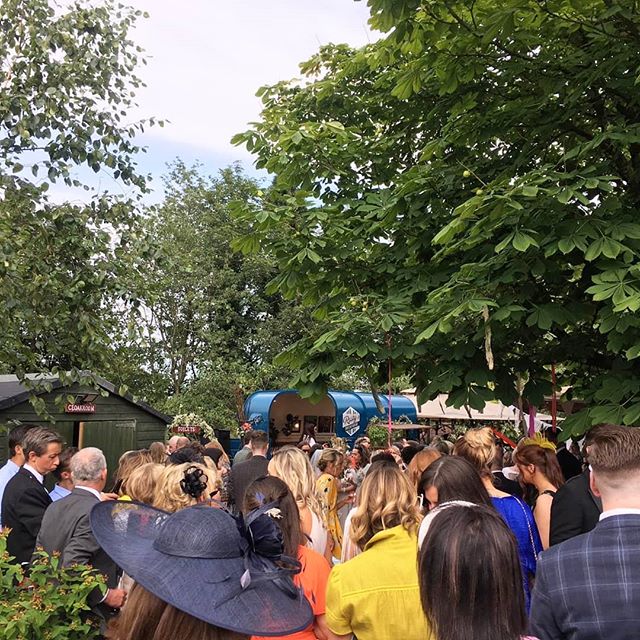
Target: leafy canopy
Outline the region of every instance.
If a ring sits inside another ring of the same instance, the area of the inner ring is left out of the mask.
[[[479,408],[492,397],[512,404],[520,394],[537,406],[551,390],[550,365],[557,362],[560,384],[588,402],[588,408],[565,422],[565,435],[583,433],[591,423],[611,421],[635,424],[640,420],[640,281],[638,208],[640,204],[640,14],[636,4],[617,0],[478,0],[472,3],[453,0],[369,0],[372,25],[388,33],[384,39],[358,50],[329,45],[301,66],[305,82],[282,82],[260,90],[264,108],[260,121],[233,140],[256,154],[257,165],[275,175],[272,197],[258,206],[245,206],[240,216],[253,226],[239,248],[248,252],[267,239],[280,267],[271,287],[289,297],[299,296],[327,326],[286,353],[283,360],[299,371],[296,382],[307,394],[319,393],[331,377],[356,362],[381,381],[390,358],[395,372],[410,374],[424,399],[445,391],[451,403]],[[273,229],[286,229],[286,237],[272,238]]]
[[[78,378],[78,368],[100,370],[109,356],[111,322],[114,308],[136,303],[122,286],[123,274],[137,271],[139,257],[128,249],[141,238],[136,199],[146,189],[146,178],[137,172],[135,135],[144,129],[145,122],[130,124],[127,119],[142,81],[135,75],[141,51],[127,35],[142,13],[107,0],[98,3],[79,0],[64,6],[44,0],[6,0],[0,8],[0,303],[3,322],[0,338],[0,367],[21,377],[30,372],[73,370],[71,378]],[[103,173],[126,187],[132,198],[121,198],[95,193],[88,194],[89,204],[54,205],[46,196],[52,184],[91,188],[77,177],[76,169],[83,167]]]

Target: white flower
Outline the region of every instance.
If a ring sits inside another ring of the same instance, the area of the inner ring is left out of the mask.
[[[280,509],[274,507],[266,511],[264,513],[274,519],[280,519],[282,518],[282,514],[280,510]]]

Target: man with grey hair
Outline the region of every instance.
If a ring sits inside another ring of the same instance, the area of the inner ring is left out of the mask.
[[[17,564],[28,564],[34,549],[36,540],[45,511],[52,501],[44,485],[44,476],[58,466],[63,441],[60,435],[49,428],[36,427],[27,431],[21,443],[25,463],[7,484],[3,495],[1,509],[3,526],[11,529],[7,539],[7,550]]]
[[[97,588],[86,598],[92,610],[103,623],[125,604],[126,592],[118,587],[118,568],[97,543],[91,529],[89,516],[94,505],[100,501],[107,478],[107,467],[104,455],[99,448],[89,447],[80,450],[72,457],[70,467],[74,488],[71,494],[51,504],[45,513],[36,545],[51,555],[55,552],[61,553],[61,567],[67,567],[75,564],[88,565],[106,577],[108,590],[104,595]],[[32,562],[37,562],[38,558],[34,556]]]

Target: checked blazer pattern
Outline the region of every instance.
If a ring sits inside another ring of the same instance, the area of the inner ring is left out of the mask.
[[[531,634],[543,640],[629,640],[640,637],[640,514],[622,514],[609,516],[598,523],[592,531],[566,541],[545,551],[539,558],[531,609]]]

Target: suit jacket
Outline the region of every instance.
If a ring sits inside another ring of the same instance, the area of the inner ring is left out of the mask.
[[[542,553],[539,557],[531,608],[531,634],[542,640],[629,640],[637,637],[640,629],[640,514],[611,515],[603,520],[590,532],[571,539]]]
[[[57,551],[61,554],[61,566],[68,567],[77,564],[89,565],[105,576],[109,588],[118,587],[118,567],[97,543],[91,529],[89,516],[93,506],[100,501],[94,494],[81,488],[75,488],[68,496],[52,503],[46,510],[37,540],[36,546],[40,546],[50,555]],[[95,612],[104,616],[110,613],[107,607],[101,608],[97,606],[103,600],[103,594],[96,588],[88,597],[88,603]]]
[[[581,474],[571,479],[559,488],[553,500],[551,509],[550,542],[551,547],[573,537],[592,530],[598,522],[602,507],[601,500],[592,493],[589,486],[589,471],[587,470]]]
[[[2,500],[2,525],[11,529],[7,539],[7,549],[10,555],[15,557],[15,563],[24,564],[29,562],[33,553],[37,537],[45,511],[52,501],[46,489],[30,471],[22,467],[7,484]]]
[[[251,483],[258,478],[267,475],[268,461],[264,456],[253,455],[250,459],[232,466],[231,474],[232,493],[237,512],[241,511],[246,490]]]

